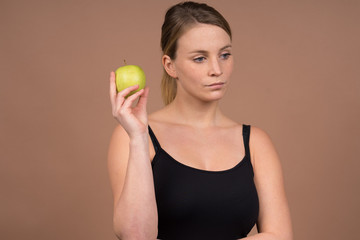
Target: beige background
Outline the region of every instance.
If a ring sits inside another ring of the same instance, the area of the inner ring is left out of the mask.
[[[161,74],[160,29],[166,9],[176,1],[123,1],[119,0],[101,1],[51,1],[1,0],[0,5],[0,67],[1,71],[0,106],[0,239],[35,239],[70,240],[115,239],[112,230],[112,197],[107,173],[106,160],[109,138],[116,123],[111,114],[108,92],[108,75],[126,60],[130,64],[140,65],[146,73],[151,92],[148,108],[151,113],[162,106],[159,86]],[[261,127],[270,134],[279,153],[283,166],[296,239],[358,239],[359,205],[360,129],[360,51],[359,44],[360,0],[308,0],[296,1],[274,0],[249,0],[205,1],[219,10],[229,21],[234,33],[233,45],[236,63],[230,90],[222,103],[224,111],[236,121]]]

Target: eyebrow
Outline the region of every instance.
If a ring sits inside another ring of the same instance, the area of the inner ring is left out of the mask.
[[[195,51],[191,51],[189,54],[197,53],[201,53],[204,54],[208,52],[209,51],[203,50],[193,50]],[[222,51],[228,48],[233,47],[231,46],[233,45],[229,44],[225,46],[220,49],[219,51]]]

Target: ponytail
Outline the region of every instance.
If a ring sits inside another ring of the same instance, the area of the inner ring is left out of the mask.
[[[163,101],[165,105],[167,105],[172,102],[175,98],[176,97],[177,85],[176,79],[172,78],[170,75],[169,76],[165,70],[164,70],[162,79],[161,84],[161,89]]]

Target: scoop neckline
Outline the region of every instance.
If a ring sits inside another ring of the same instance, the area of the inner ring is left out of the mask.
[[[159,154],[160,150],[161,151],[170,158],[171,161],[180,166],[184,167],[193,171],[201,172],[203,173],[218,174],[230,172],[234,170],[244,164],[247,158],[246,150],[244,157],[234,166],[228,169],[222,170],[207,170],[194,167],[184,164],[177,160],[173,157],[165,150],[161,147],[160,148],[156,153],[153,160],[153,164],[157,163],[156,162],[156,160],[154,163],[155,156]]]
[[[155,135],[154,136],[157,143],[158,150],[154,152],[156,153],[155,154],[151,163],[153,165],[155,165],[158,159],[156,158],[160,151],[161,152],[162,152],[170,158],[170,160],[176,164],[191,170],[194,171],[205,173],[215,174],[218,173],[226,173],[234,170],[244,164],[245,161],[250,159],[250,155],[247,152],[244,133],[245,124],[241,124],[242,128],[242,134],[244,154],[243,158],[234,166],[228,169],[222,170],[207,170],[194,167],[185,164],[177,160],[172,156],[164,149],[162,147],[159,143]],[[150,131],[151,130],[152,132],[152,130],[149,124]]]

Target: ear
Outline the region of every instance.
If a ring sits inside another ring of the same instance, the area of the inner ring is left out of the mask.
[[[173,60],[167,55],[163,55],[162,59],[162,63],[165,70],[168,74],[169,75],[173,78],[176,79],[177,77],[177,75]]]

